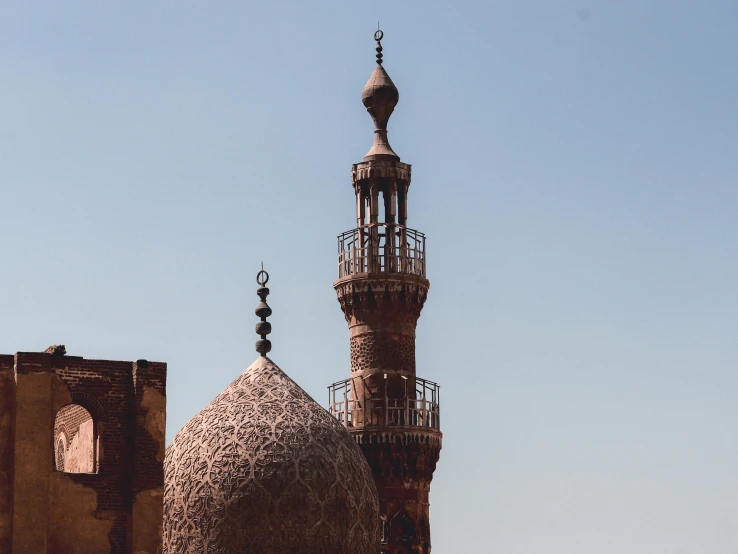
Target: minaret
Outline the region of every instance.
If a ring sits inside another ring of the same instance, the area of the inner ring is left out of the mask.
[[[429,489],[441,448],[439,385],[416,376],[415,349],[415,327],[430,288],[426,275],[425,235],[407,227],[408,205],[411,165],[401,162],[387,140],[387,123],[399,99],[399,93],[382,64],[382,31],[376,31],[377,64],[362,92],[362,101],[375,124],[373,145],[362,161],[352,166],[352,183],[356,196],[357,227],[338,236],[338,280],[333,284],[350,331],[351,377],[329,387],[331,412],[343,422],[359,444],[373,472],[379,495],[382,524],[382,551],[391,554],[428,554],[431,550],[429,519]]]

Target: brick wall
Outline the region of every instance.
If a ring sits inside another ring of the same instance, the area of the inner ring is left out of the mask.
[[[58,411],[55,420],[54,430],[55,442],[56,443],[60,431],[63,429],[68,441],[72,441],[79,430],[80,425],[88,420],[92,419],[91,414],[83,407],[76,404],[69,404]]]
[[[51,375],[49,417],[54,418],[63,406],[73,403],[83,407],[92,416],[99,442],[97,474],[68,474],[54,471],[55,456],[53,435],[35,445],[35,453],[42,458],[38,467],[50,473],[48,519],[49,547],[61,548],[77,537],[82,541],[96,529],[105,529],[105,553],[124,554],[131,552],[137,533],[157,533],[157,527],[133,529],[133,507],[136,494],[149,489],[163,488],[163,460],[158,460],[159,438],[152,435],[146,420],[151,418],[144,404],[155,392],[162,415],[165,410],[166,363],[93,360],[47,353],[18,353],[15,357],[15,368],[20,388],[24,377],[44,374]],[[75,502],[74,495],[84,496],[86,503],[92,497],[94,505],[80,516],[75,516],[71,529],[64,508]],[[145,541],[148,546],[135,552],[156,554],[157,537],[148,536]],[[78,417],[61,414],[73,430],[78,424]],[[64,490],[65,498],[56,498],[53,491]],[[101,537],[91,537],[90,541],[99,541]],[[50,430],[54,428],[53,419],[49,422]],[[66,518],[64,522],[54,520],[58,517]],[[38,411],[43,418],[43,408]]]
[[[56,450],[56,470],[75,473],[93,473],[97,472],[96,457],[96,435],[91,414],[84,408],[77,404],[68,404],[57,412],[54,424],[54,443]],[[59,438],[63,434],[63,441]]]
[[[14,407],[15,393],[14,366],[14,355],[0,355],[0,553],[10,553],[12,536],[12,508],[13,454]]]

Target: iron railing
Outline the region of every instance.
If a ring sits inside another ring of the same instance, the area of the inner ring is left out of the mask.
[[[402,399],[388,398],[385,386],[379,397],[366,398],[366,387],[362,386],[357,394],[353,382],[362,377],[355,377],[329,385],[329,412],[348,428],[375,426],[408,427],[420,427],[440,430],[440,384],[415,377],[415,390]]]
[[[370,224],[342,233],[338,238],[338,267],[339,279],[355,274],[380,272],[409,274],[426,277],[425,234],[401,225],[389,224]]]

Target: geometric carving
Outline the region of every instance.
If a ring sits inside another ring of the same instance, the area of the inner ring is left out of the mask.
[[[393,275],[370,274],[364,278],[354,277],[333,282],[342,311],[350,327],[359,324],[378,325],[393,323],[408,325],[414,330],[428,294],[429,283],[425,278],[408,275]]]
[[[387,179],[401,180],[409,183],[411,180],[411,165],[398,161],[382,161],[374,160],[370,162],[362,162],[352,165],[352,183],[355,188],[363,180],[382,178]]]
[[[378,442],[374,440],[375,434],[366,429],[362,432],[355,431],[357,437],[363,434],[360,446],[362,451],[369,462],[374,478],[383,482],[392,481],[401,486],[405,483],[414,483],[422,488],[429,488],[440,454],[441,447],[440,440],[433,441],[426,439],[422,441],[411,441],[403,434],[392,435],[388,433],[386,438],[395,438],[384,442]]]
[[[353,424],[348,427],[370,465],[380,498],[380,514],[384,519],[382,552],[394,554],[410,552],[427,554],[431,551],[429,526],[427,517],[429,488],[440,454],[442,436],[439,430],[437,384],[430,385],[435,392],[429,397],[416,391],[416,385],[423,381],[415,377],[415,328],[429,291],[429,281],[420,275],[389,273],[355,274],[333,282],[339,302],[351,332],[351,373],[359,372],[356,390],[346,401],[344,420],[351,412]],[[382,406],[387,406],[388,415],[397,412],[399,421],[377,418]],[[408,379],[404,384],[398,374]],[[403,387],[409,382],[410,388]]]
[[[384,518],[383,552],[396,553],[414,552],[426,554],[430,552],[430,531],[427,518],[429,489],[440,454],[442,436],[439,430],[437,384],[431,385],[435,392],[428,397],[416,391],[415,385],[423,381],[415,377],[415,328],[428,294],[429,282],[423,276],[392,273],[366,273],[340,279],[333,284],[341,307],[351,332],[351,371],[360,373],[356,396],[349,396],[346,408],[355,420],[349,428],[371,468],[380,498],[380,514]],[[399,413],[399,421],[376,419],[385,403]],[[404,411],[396,406],[404,407],[410,416],[415,414],[414,408],[422,408],[423,417],[403,422]],[[398,377],[398,373],[407,377],[412,388],[405,390]]]
[[[369,333],[359,336],[355,336],[350,338],[351,362],[351,368],[352,372],[365,370],[373,368],[389,368],[406,371],[415,372],[415,337],[406,335]]]
[[[164,504],[164,554],[273,554],[289,552],[316,553],[376,554],[379,549],[378,496],[369,467],[359,449],[343,426],[266,357],[261,357],[185,426],[167,449],[165,463],[166,480]]]

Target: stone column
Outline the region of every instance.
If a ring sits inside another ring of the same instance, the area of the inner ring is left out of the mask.
[[[132,485],[132,551],[137,554],[162,554],[164,476],[163,467],[166,446],[165,439],[166,409],[166,364],[140,360],[133,363],[134,402],[133,406],[135,421],[133,452],[134,466]]]
[[[434,470],[439,459],[442,435],[438,429],[417,426],[411,406],[415,396],[416,373],[415,362],[415,328],[428,293],[429,282],[422,277],[399,274],[375,274],[340,280],[333,284],[350,330],[352,392],[354,399],[364,399],[364,417],[354,417],[354,426],[349,429],[362,450],[373,472],[380,500],[380,515],[386,519],[388,552],[430,553],[429,506],[429,492]]]
[[[28,354],[18,353],[16,357],[16,401],[13,512],[13,535],[12,554],[38,554],[47,552],[48,525],[50,504],[49,493],[53,459],[52,437],[53,433],[52,381],[53,375],[44,354]]]
[[[15,394],[14,359],[13,355],[1,355],[0,360],[0,553],[10,553],[12,546],[12,498],[14,450],[14,418]]]

